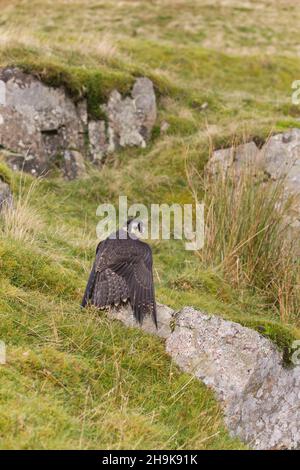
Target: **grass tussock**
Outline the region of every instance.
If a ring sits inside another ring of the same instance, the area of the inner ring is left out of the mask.
[[[276,183],[255,178],[254,171],[250,167],[239,174],[225,173],[221,171],[218,175],[213,177],[205,176],[203,180],[204,202],[206,209],[206,225],[205,248],[199,252],[199,258],[205,267],[219,267],[224,274],[226,280],[236,289],[251,288],[264,296],[268,304],[278,312],[282,322],[290,322],[299,317],[300,301],[300,265],[296,247],[297,241],[289,236],[287,214],[293,202],[284,197],[284,181]]]
[[[22,178],[20,181],[20,186],[18,195],[14,200],[13,204],[8,205],[4,205],[0,215],[0,234],[4,237],[11,238],[15,240],[32,243],[34,242],[38,233],[42,231],[44,224],[42,218],[38,213],[30,204],[30,200],[37,196],[37,190],[38,180],[32,182],[28,188],[22,187]]]

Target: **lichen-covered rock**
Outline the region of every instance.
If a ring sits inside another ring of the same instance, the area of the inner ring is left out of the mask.
[[[10,206],[13,202],[13,198],[9,185],[0,179],[0,213],[3,208],[6,205]]]
[[[259,161],[260,155],[259,150],[255,143],[252,140],[251,142],[234,147],[234,146],[227,148],[214,151],[208,163],[207,168],[208,174],[215,175],[221,172],[226,174],[230,170],[236,174],[239,175],[242,170],[255,164],[259,165]]]
[[[48,169],[51,158],[61,153],[64,149],[71,148],[82,152],[84,148],[84,129],[82,105],[79,112],[75,104],[66,94],[63,88],[54,88],[46,86],[33,76],[22,72],[16,68],[0,69],[0,145],[9,150],[23,155],[23,161],[17,160],[13,164],[24,170],[36,174],[42,174]]]
[[[176,326],[174,331],[167,343],[167,350],[182,368],[191,372],[205,383],[215,389],[221,399],[227,401],[243,391],[246,387],[254,372],[263,365],[263,370],[266,370],[265,358],[276,356],[280,362],[280,355],[272,344],[253,330],[245,328],[239,324],[224,320],[220,317],[208,315],[187,306],[177,314],[175,320]],[[234,373],[231,372],[234,363]],[[232,375],[229,381],[229,373]]]
[[[224,406],[226,424],[233,434],[258,449],[272,449],[279,448],[296,449],[300,448],[300,366],[290,369],[283,368],[281,354],[271,342],[253,330],[215,316],[208,315],[187,306],[176,315],[174,330],[167,340],[166,347],[167,351],[182,369],[193,374],[214,390]]]
[[[260,449],[300,449],[300,367],[298,366],[291,370],[283,369],[281,363],[276,361],[276,357],[265,358],[267,369],[263,370],[263,364],[257,369],[243,393],[234,397],[227,405],[225,421],[232,433],[251,445],[255,448]]]
[[[198,311],[191,307],[186,307],[176,313],[168,307],[158,304],[158,327],[157,331],[150,317],[146,318],[142,326],[138,325],[133,316],[130,306],[109,309],[107,313],[110,318],[121,320],[126,326],[141,328],[145,331],[166,339],[166,350],[180,368],[196,377],[212,388],[223,405],[225,421],[230,432],[256,449],[300,449],[300,365],[288,369],[283,366],[281,353],[272,342],[255,331],[219,317]]]
[[[156,99],[152,82],[146,78],[138,78],[135,83],[132,92],[132,97],[127,97],[123,99],[120,93],[116,90],[111,93],[107,106],[104,109],[108,117],[108,130],[109,144],[108,151],[113,152],[119,147],[134,146],[145,147],[148,139],[150,138],[152,129],[156,119]]]
[[[261,150],[261,164],[265,173],[274,183],[280,182],[283,186],[283,200],[290,200],[288,213],[286,218],[287,236],[294,241],[294,247],[296,254],[300,255],[300,129],[293,129],[284,133],[275,135],[269,138]]]
[[[156,120],[157,115],[156,102],[156,98],[154,90],[153,83],[147,77],[142,77],[137,79],[133,87],[132,93],[132,97],[134,101],[135,107],[139,120],[140,132],[146,142],[151,138],[151,132]]]
[[[82,99],[76,104],[78,114],[81,121],[81,122],[85,128],[87,128],[88,122],[88,112],[87,103],[86,99]]]
[[[91,120],[88,125],[89,143],[89,149],[90,155],[92,162],[96,164],[100,164],[103,162],[108,150],[108,141],[106,131],[105,121],[101,120],[97,121]]]
[[[71,180],[74,179],[85,176],[86,172],[85,166],[84,159],[81,153],[77,151],[73,150],[65,150],[64,153],[64,175],[66,178]]]
[[[17,68],[0,68],[0,146],[10,152],[10,157],[7,161],[13,169],[26,171],[34,175],[45,175],[59,156],[63,156],[65,161],[64,170],[65,176],[69,178],[77,177],[84,173],[80,155],[98,165],[103,163],[105,156],[121,147],[132,146],[145,147],[156,119],[156,100],[152,82],[146,78],[137,78],[132,90],[132,97],[123,98],[117,90],[112,92],[107,105],[102,106],[103,110],[107,115],[107,123],[102,120],[89,120],[86,100],[82,99],[76,104],[72,101],[63,88],[54,88],[45,85],[32,75],[24,73]],[[70,149],[76,153],[70,155]]]
[[[12,108],[0,106],[0,146],[10,150],[10,158],[7,159],[7,163],[15,170],[20,170],[29,172],[33,175],[41,174],[46,171],[47,167],[46,153],[43,145],[42,136],[40,132],[37,133],[35,127],[15,110]]]
[[[300,129],[292,129],[292,130],[284,133],[275,135],[270,138],[262,148],[261,156],[262,162],[265,172],[269,175],[272,180],[278,180],[283,179],[286,191],[290,194],[294,194],[296,196],[300,197]]]
[[[109,144],[110,142],[109,151],[112,152],[119,147],[134,146],[146,147],[145,140],[140,131],[140,123],[134,102],[131,98],[127,97],[123,99],[120,93],[116,90],[111,93],[107,107],[107,112],[109,119]]]

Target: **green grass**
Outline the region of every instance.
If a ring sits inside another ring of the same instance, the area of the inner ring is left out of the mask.
[[[207,448],[220,449],[245,448],[242,444],[231,438],[224,428],[221,410],[209,390],[190,376],[180,373],[166,355],[161,341],[133,329],[128,329],[93,310],[81,311],[79,305],[96,246],[96,207],[103,202],[117,203],[119,194],[127,194],[129,203],[193,203],[186,171],[191,165],[201,176],[212,147],[223,147],[250,139],[262,143],[271,132],[298,126],[300,108],[291,104],[291,83],[300,76],[298,10],[294,4],[263,1],[264,11],[254,2],[242,8],[230,1],[220,7],[213,2],[171,0],[160,3],[144,1],[54,1],[15,1],[3,3],[0,15],[0,66],[18,66],[54,86],[64,86],[73,99],[87,98],[90,117],[104,117],[100,107],[114,88],[127,95],[136,76],[146,75],[153,80],[158,101],[158,118],[152,140],[146,149],[129,149],[112,156],[101,172],[91,168],[87,179],[67,182],[55,177],[33,184],[31,178],[11,173],[0,159],[0,177],[11,185],[17,204],[16,213],[6,215],[6,230],[2,219],[0,229],[0,338],[7,343],[8,364],[1,367],[0,416],[0,448],[173,448]],[[184,250],[181,241],[153,243],[157,300],[176,309],[189,305],[219,315],[255,329],[273,340],[282,350],[288,364],[291,342],[299,336],[299,311],[288,321],[283,322],[277,309],[260,290],[245,285],[235,288],[216,265],[203,267],[197,255]],[[167,133],[160,134],[160,125],[164,120],[170,124]]]
[[[2,449],[11,448],[35,449],[42,448],[137,449],[166,448],[229,448],[242,447],[239,443],[229,438],[222,424],[221,413],[211,393],[190,377],[178,372],[164,352],[163,343],[134,329],[126,330],[116,322],[111,322],[97,312],[80,312],[78,303],[64,302],[54,297],[47,297],[34,290],[30,294],[5,282],[0,288],[6,292],[6,301],[1,303],[1,333],[5,336],[8,347],[8,364],[1,370],[1,391],[0,395],[1,423],[0,439]]]
[[[72,216],[62,223],[66,215],[58,203],[69,196],[79,210],[81,200],[85,201],[85,210],[93,205],[78,192],[71,197],[72,185],[60,182],[57,193],[53,191],[54,180],[40,182],[30,194],[31,208],[39,211],[44,223],[43,230],[33,231],[33,238],[24,240],[18,233],[0,235],[0,301],[1,335],[7,346],[7,366],[1,366],[0,421],[0,448],[9,448],[140,449],[163,448],[243,448],[242,444],[229,437],[222,422],[222,413],[211,392],[196,380],[178,370],[166,355],[162,341],[134,329],[126,329],[119,322],[108,320],[104,313],[92,309],[82,311],[79,306],[93,252],[90,233],[82,235],[72,223]],[[20,179],[15,176],[16,187],[20,188],[23,201],[27,190],[31,191],[31,176]],[[33,217],[29,222],[33,227],[36,221]],[[85,223],[78,215],[78,222]]]
[[[3,163],[2,163],[0,159],[0,179],[4,182],[10,185],[11,185],[11,172],[7,166]]]

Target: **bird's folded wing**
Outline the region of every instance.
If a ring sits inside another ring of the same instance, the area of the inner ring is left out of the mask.
[[[157,325],[156,314],[156,306],[153,282],[152,265],[152,255],[151,248],[145,243],[130,242],[111,245],[108,243],[106,249],[104,248],[102,252],[97,255],[96,263],[96,270],[100,272],[108,268],[124,278],[128,286],[129,293],[134,315],[138,322],[142,322],[146,314],[150,314]]]
[[[157,325],[156,314],[156,308],[154,290],[152,268],[152,258],[150,259],[145,259],[139,260],[139,262],[134,264],[133,269],[133,274],[129,280],[129,290],[131,294],[133,311],[135,316],[138,321],[142,322],[142,321],[146,314],[150,314]]]
[[[83,299],[81,305],[83,307],[85,307],[91,298],[94,287],[96,276],[96,262],[94,262],[93,265],[88,281],[85,291]],[[105,247],[105,242],[103,241],[98,244],[96,251],[96,256],[100,256]]]

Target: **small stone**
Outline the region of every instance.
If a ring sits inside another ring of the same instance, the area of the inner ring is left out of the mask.
[[[165,121],[162,121],[160,128],[160,132],[163,134],[167,132],[170,127],[170,125],[167,121],[163,120]]]
[[[2,210],[4,206],[11,206],[13,203],[13,198],[9,185],[0,179],[0,211]]]

